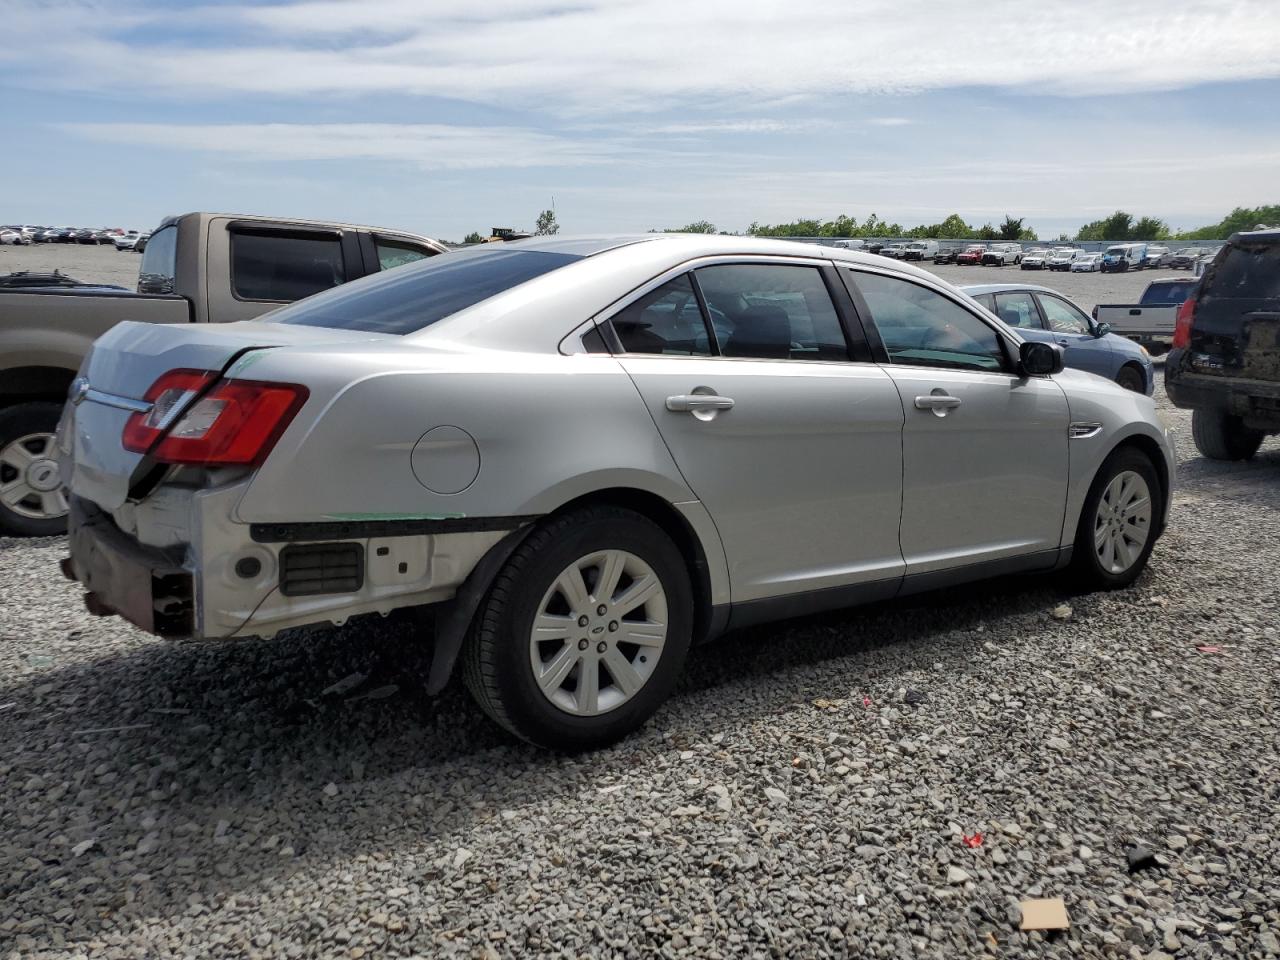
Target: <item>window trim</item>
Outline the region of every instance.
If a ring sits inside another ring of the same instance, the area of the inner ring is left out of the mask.
[[[353,268],[356,263],[363,265],[363,258],[354,232],[335,228],[311,227],[302,225],[272,224],[241,220],[229,222],[226,227],[228,235],[227,253],[230,295],[239,303],[265,303],[285,305],[299,302],[296,300],[242,297],[237,289],[235,270],[235,237],[240,236],[255,236],[277,238],[311,240],[334,239],[338,241],[340,256],[342,260],[342,280],[336,287],[366,274],[358,272],[353,273]]]
[[[689,274],[702,309],[706,306],[694,271],[706,266],[755,264],[779,266],[804,266],[817,268],[826,286],[846,341],[848,359],[832,360],[789,359],[785,361],[809,364],[831,364],[874,363],[874,358],[854,359],[854,342],[844,322],[841,299],[827,272],[834,268],[833,261],[822,257],[769,254],[717,254],[696,257],[669,268],[629,291],[592,316],[589,320],[600,328],[606,344],[616,357],[641,358],[659,357],[666,361],[723,361],[757,363],[777,363],[778,359],[765,358],[727,357],[719,352],[720,348],[707,312],[703,310],[703,319],[709,330],[710,342],[715,345],[715,353],[708,355],[691,355],[630,353],[625,351],[611,324],[612,317],[652,291],[684,273]],[[573,336],[584,324],[568,335]],[[564,353],[564,339],[560,350]]]
[[[959,299],[950,291],[936,284],[889,269],[879,269],[872,265],[859,263],[845,263],[846,273],[851,274],[870,274],[900,281],[924,288],[948,300],[972,316],[992,331],[1001,347],[1005,366],[1000,370],[985,370],[956,367],[944,367],[927,364],[894,363],[891,359],[875,324],[874,315],[854,280],[851,285],[849,277],[842,277],[851,294],[865,310],[865,315],[869,320],[869,332],[874,329],[875,344],[873,354],[878,353],[876,363],[888,368],[935,370],[957,373],[989,375],[1002,374],[1017,380],[1026,379],[1017,369],[1018,342],[1010,340],[1006,330],[994,325],[980,313],[974,311],[970,305]]]

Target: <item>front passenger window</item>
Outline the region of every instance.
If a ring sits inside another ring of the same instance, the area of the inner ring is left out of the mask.
[[[1088,318],[1081,312],[1065,301],[1053,296],[1041,294],[1039,298],[1049,323],[1050,329],[1057,333],[1075,334],[1082,335],[1090,333],[1090,326]]]
[[[1005,370],[1005,357],[1000,338],[996,331],[967,310],[940,294],[910,281],[874,274],[850,271],[850,276],[868,304],[872,321],[883,342],[891,362],[898,364],[992,371]]]

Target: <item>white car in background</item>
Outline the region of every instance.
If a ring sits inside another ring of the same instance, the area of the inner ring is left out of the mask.
[[[1050,255],[1050,251],[1044,248],[1033,248],[1025,253],[1022,259],[1020,266],[1022,270],[1043,269],[1047,267]]]
[[[150,233],[142,234],[135,230],[125,234],[113,237],[113,243],[117,251],[133,251],[138,241],[143,237],[149,237]]]
[[[0,229],[0,245],[21,245],[31,242],[17,230],[10,228]]]
[[[1098,253],[1085,253],[1075,258],[1070,265],[1070,272],[1099,272],[1101,267],[1102,255]]]
[[[1050,253],[1046,267],[1051,271],[1068,271],[1075,260],[1084,255],[1086,251],[1076,248],[1055,248]]]

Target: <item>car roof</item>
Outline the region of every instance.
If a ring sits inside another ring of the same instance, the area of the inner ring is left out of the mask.
[[[1228,243],[1280,243],[1280,228],[1237,232],[1230,237]]]

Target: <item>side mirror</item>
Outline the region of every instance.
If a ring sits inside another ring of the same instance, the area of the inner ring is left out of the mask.
[[[1025,376],[1040,376],[1060,373],[1064,368],[1064,356],[1061,346],[1040,341],[1025,341],[1019,347],[1019,362],[1020,372]]]
[[[1094,336],[1098,338],[1104,337],[1112,331],[1112,325],[1108,322],[1102,322],[1096,324],[1094,328]]]

